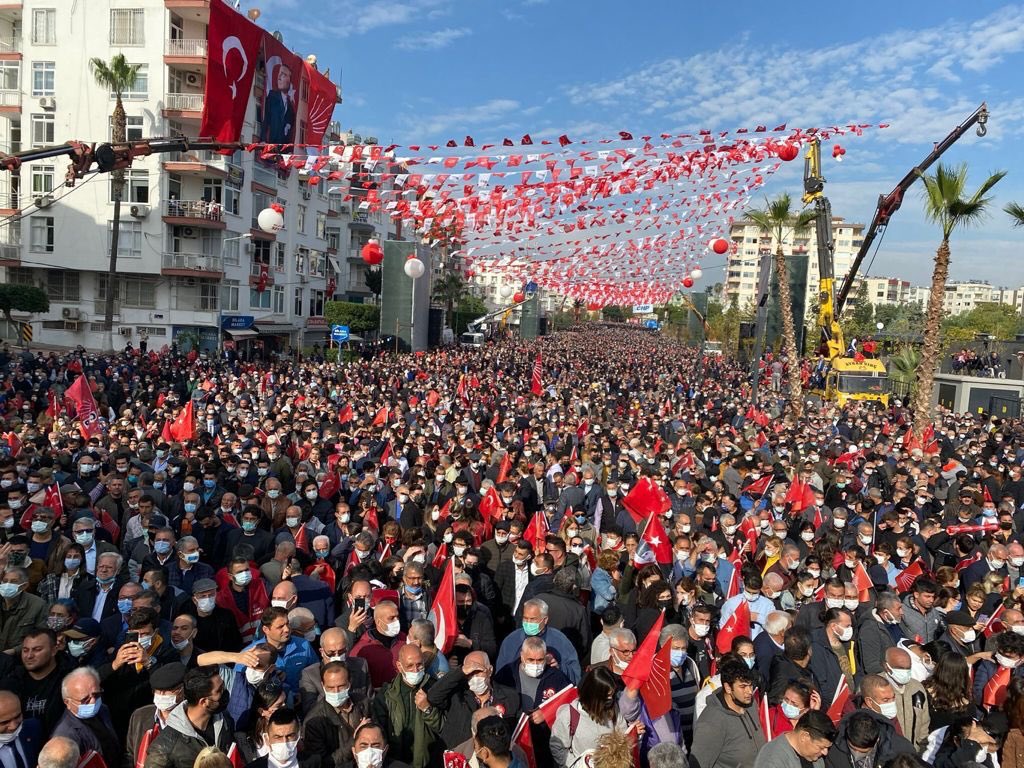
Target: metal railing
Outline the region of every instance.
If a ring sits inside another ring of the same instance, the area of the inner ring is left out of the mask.
[[[190,93],[165,93],[164,108],[169,110],[190,111],[201,111],[203,107],[203,95]]]
[[[21,91],[12,89],[0,89],[0,106],[20,106],[21,102]]]
[[[164,215],[169,216],[219,222],[223,220],[223,207],[219,204],[201,200],[185,200],[169,199],[164,202]]]
[[[0,54],[17,53],[21,52],[21,39],[16,37],[0,37]]]
[[[0,243],[0,259],[9,261],[14,260],[20,260],[21,248],[20,244]]]
[[[165,155],[166,161],[173,162],[186,162],[201,163],[217,167],[223,169],[226,167],[229,157],[209,150],[191,150],[183,152],[172,152]]]
[[[222,256],[197,253],[177,252],[164,252],[162,256],[162,267],[166,269],[193,270],[209,272],[223,272],[223,261]]]
[[[192,57],[206,57],[208,48],[206,39],[167,39],[165,43],[165,55],[169,56]]]

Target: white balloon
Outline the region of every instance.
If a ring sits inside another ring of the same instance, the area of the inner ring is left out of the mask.
[[[412,279],[415,280],[423,276],[425,270],[425,266],[421,260],[415,257],[411,257],[405,261],[404,268],[405,274]]]
[[[270,233],[280,232],[284,226],[284,219],[282,214],[272,208],[267,208],[258,213],[257,222],[261,230]]]
[[[504,299],[511,297],[514,291],[510,285],[505,284],[500,287],[499,292],[500,296]]]
[[[699,267],[695,268],[691,271],[691,277],[695,280],[702,278],[702,271]]]

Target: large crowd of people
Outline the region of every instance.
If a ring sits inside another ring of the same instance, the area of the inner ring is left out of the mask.
[[[0,475],[0,756],[3,768],[383,767],[813,768],[1024,768],[1024,605],[1024,423],[972,415],[939,414],[926,439],[911,436],[903,408],[820,407],[794,423],[770,388],[753,404],[742,368],[625,325],[577,329],[536,340],[375,357],[348,363],[187,361],[167,353],[0,353],[0,409],[5,420]],[[81,380],[91,389],[99,417],[82,420],[67,392]]]

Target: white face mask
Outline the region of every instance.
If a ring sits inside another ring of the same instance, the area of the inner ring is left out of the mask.
[[[154,706],[161,711],[168,711],[174,708],[178,703],[176,694],[155,694],[153,698]]]
[[[374,747],[366,747],[363,751],[356,753],[356,760],[357,768],[380,768],[383,764],[384,750]]]
[[[844,600],[841,598],[826,598],[825,601],[826,607],[830,609],[836,609],[844,607]]]
[[[708,635],[710,631],[710,625],[701,625],[693,624],[694,635],[695,634],[699,637],[704,637]]]
[[[971,628],[962,633],[962,642],[965,644],[969,644],[975,641],[977,634],[975,628]]]
[[[847,610],[853,611],[857,610],[860,604],[859,600],[847,599],[849,600],[844,600],[844,604]]]
[[[13,743],[18,737],[22,729],[22,725],[19,725],[14,732],[0,734],[0,745],[5,745]]]
[[[287,741],[283,743],[276,743],[269,746],[269,753],[278,764],[289,764],[294,762],[297,754],[298,740],[294,741]]]
[[[531,664],[533,663],[525,663],[523,666],[523,670],[526,675],[532,678],[539,678],[543,673],[545,666],[543,663]]]
[[[801,533],[801,539],[805,541],[805,542],[809,542],[814,540],[815,534],[813,531],[805,531]]]
[[[383,631],[382,634],[388,637],[396,637],[400,632],[400,622],[397,618],[389,623]]]
[[[843,642],[848,642],[852,638],[853,634],[853,629],[852,625],[848,627],[837,628],[836,635],[839,640]]]
[[[266,675],[266,670],[259,670],[249,667],[247,667],[245,671],[245,676],[250,685],[257,686],[262,682]]]
[[[468,687],[470,691],[477,695],[483,695],[490,687],[489,679],[483,675],[475,675],[468,680]]]
[[[1019,659],[1011,659],[998,653],[994,654],[995,660],[999,666],[1011,669],[1016,668],[1020,663]]]

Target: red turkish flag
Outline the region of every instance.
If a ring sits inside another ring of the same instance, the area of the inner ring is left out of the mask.
[[[136,757],[135,768],[143,768],[150,744],[156,737],[159,733],[160,729],[160,723],[158,722],[152,727],[144,733],[137,750]]]
[[[336,472],[332,470],[326,475],[319,488],[319,497],[322,499],[331,499],[340,489],[340,480]]]
[[[762,477],[748,485],[742,492],[749,495],[761,497],[767,492],[774,478],[774,476],[770,474]]]
[[[479,511],[482,519],[486,522],[492,520],[497,513],[504,509],[504,505],[495,487],[493,485],[487,489],[484,496],[479,503]]]
[[[442,768],[468,768],[469,764],[468,758],[460,752],[445,750],[442,756]]]
[[[324,75],[307,62],[304,62],[305,76],[309,85],[308,91],[306,131],[305,137],[299,137],[297,141],[318,147],[322,141],[331,120],[337,100],[337,87]]]
[[[506,451],[501,461],[497,478],[497,483],[500,484],[506,481],[512,468],[512,460],[510,451]]]
[[[661,515],[671,507],[671,501],[662,489],[649,477],[642,477],[623,499],[623,504],[633,519],[638,523],[650,514]]]
[[[515,729],[512,735],[512,744],[520,747],[526,756],[529,764],[529,768],[537,768],[535,759],[530,726],[530,718],[526,713],[522,713]]]
[[[1001,707],[1006,697],[1007,691],[1007,687],[1010,681],[1012,671],[1009,667],[1004,667],[1000,665],[992,677],[985,686],[983,690],[982,705],[988,708],[997,708]]]
[[[210,3],[210,15],[207,35],[210,66],[207,67],[202,121],[199,131],[201,137],[226,142],[239,141],[250,96],[264,34],[262,29],[224,3]]]
[[[387,423],[389,412],[388,408],[385,406],[380,408],[371,423],[371,427],[381,426]]]
[[[1001,630],[1004,626],[1000,617],[1006,608],[1001,602],[989,618],[982,630],[985,637],[989,637],[996,632]]]
[[[236,743],[232,743],[228,749],[227,753],[227,757],[232,764],[233,768],[244,768],[245,764],[245,760],[238,748]]]
[[[582,442],[584,439],[590,427],[589,419],[584,418],[579,424],[576,430],[576,435],[578,440]]]
[[[917,558],[908,567],[899,573],[896,578],[896,582],[897,590],[901,593],[905,593],[910,591],[918,576],[922,575],[924,571],[921,559]]]
[[[751,634],[751,621],[749,605],[745,598],[740,600],[734,612],[719,630],[716,640],[716,648],[721,655],[730,652],[732,641],[737,637],[744,636],[749,638]]]
[[[534,514],[529,524],[523,534],[523,538],[531,544],[535,552],[544,545],[545,538],[549,534],[550,530],[546,516],[542,510],[538,510]]]
[[[813,490],[810,485],[801,481],[798,476],[795,476],[791,483],[784,502],[791,504],[790,508],[793,513],[798,513],[813,505],[815,500]]]
[[[44,505],[53,509],[57,517],[63,516],[64,511],[64,506],[59,486],[55,483],[46,487],[44,497]]]
[[[354,412],[351,403],[347,403],[339,413],[339,424],[345,424],[351,422],[354,417]]]
[[[576,687],[570,683],[561,690],[548,698],[537,709],[543,714],[545,721],[549,727],[553,726],[557,711],[562,705],[569,704],[578,699],[578,692]]]
[[[77,764],[77,768],[107,768],[105,761],[101,755],[94,750],[88,750],[81,758]]]
[[[834,724],[838,725],[843,715],[843,711],[850,698],[851,693],[849,689],[844,676],[840,676],[838,685],[832,701],[827,711],[828,715]]]
[[[446,655],[450,652],[458,635],[456,616],[454,573],[454,561],[449,561],[437,591],[428,619],[435,625],[435,644],[439,652]]]
[[[171,419],[165,419],[163,425],[161,432],[161,439],[163,442],[170,443],[174,442],[174,438],[170,428],[171,423]]]
[[[656,561],[660,564],[669,564],[673,561],[672,543],[659,517],[651,513],[641,538],[654,553]]]
[[[758,701],[758,714],[765,740],[770,741],[773,737],[773,733],[771,725],[771,717],[770,710],[767,698],[767,694],[763,694]]]
[[[191,398],[173,422],[170,428],[170,432],[175,441],[183,442],[192,439],[195,435],[195,424],[193,400]]]
[[[873,586],[863,562],[858,562],[853,574],[853,582],[858,590],[860,603],[868,602],[870,597],[869,591]]]
[[[448,546],[446,542],[442,542],[440,546],[437,549],[434,557],[432,561],[432,567],[439,570],[444,564],[448,556]]]
[[[434,408],[440,400],[440,396],[438,392],[432,389],[427,394],[426,400],[427,404],[430,408]]]

